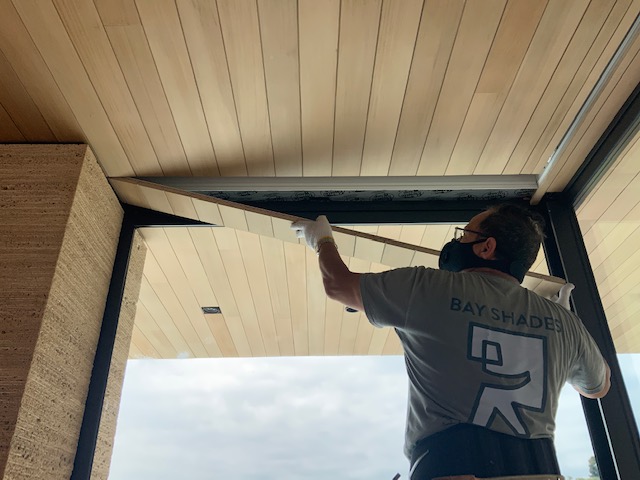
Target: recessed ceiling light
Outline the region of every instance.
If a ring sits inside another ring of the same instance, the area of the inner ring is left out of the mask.
[[[202,310],[204,314],[221,314],[221,308],[218,306],[207,306],[205,307],[201,307]]]

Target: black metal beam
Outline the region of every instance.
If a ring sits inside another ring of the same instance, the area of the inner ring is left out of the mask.
[[[588,155],[580,168],[573,177],[564,191],[572,201],[575,209],[582,203],[624,149],[640,129],[640,83],[633,91]]]
[[[94,456],[109,373],[123,297],[131,249],[135,230],[135,226],[130,217],[125,214],[122,226],[104,312],[102,324],[96,351],[80,434],[72,473],[71,480],[90,480]]]
[[[325,214],[332,224],[375,224],[398,223],[465,223],[471,218],[491,205],[501,201],[475,200],[441,201],[389,201],[353,202],[331,201],[307,201],[296,202],[291,201],[267,202],[242,202],[247,205],[300,217],[315,219],[318,215]],[[521,200],[524,205],[529,203]]]
[[[565,195],[545,197],[541,205],[541,209],[547,220],[547,237],[544,244],[551,274],[561,277],[577,286],[572,296],[575,310],[596,342],[611,369],[611,389],[604,398],[596,400],[583,399],[584,410],[602,480],[640,480],[640,439],[636,423],[617,359],[616,352],[595,281],[571,199]]]
[[[133,224],[134,228],[149,227],[180,227],[203,226],[211,227],[211,224],[182,217],[152,210],[123,203],[122,207],[125,213],[125,217]]]

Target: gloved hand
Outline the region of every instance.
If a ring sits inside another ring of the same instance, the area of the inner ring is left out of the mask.
[[[296,236],[299,238],[304,238],[308,246],[318,253],[321,245],[325,243],[333,243],[335,246],[335,241],[333,237],[331,227],[325,215],[319,215],[315,221],[309,220],[300,220],[292,223],[291,228],[296,231]]]
[[[553,296],[551,300],[567,309],[567,310],[571,310],[570,305],[570,294],[575,289],[575,285],[571,283],[567,283],[562,286],[557,295]]]

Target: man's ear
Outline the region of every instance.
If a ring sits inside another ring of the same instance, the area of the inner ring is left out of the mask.
[[[474,245],[476,255],[486,260],[493,260],[496,258],[495,256],[497,245],[495,238],[489,236],[485,242]]]

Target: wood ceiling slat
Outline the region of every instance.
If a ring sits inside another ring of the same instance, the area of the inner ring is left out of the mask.
[[[252,297],[252,301],[256,314],[259,325],[265,352],[267,356],[279,356],[279,348],[277,338],[277,333],[272,305],[261,244],[259,236],[248,232],[237,231],[236,233],[246,272]]]
[[[223,314],[205,314],[204,317],[216,340],[216,342],[219,347],[223,357],[238,357],[238,353],[228,327],[228,322]]]
[[[600,42],[604,41],[606,45],[589,73],[583,86],[578,83],[579,92],[558,127],[553,129],[549,134],[543,133],[522,172],[540,172],[561,140],[567,129],[575,117],[595,84],[625,37],[640,11],[640,0],[633,0],[613,34],[607,42],[607,36],[611,27],[609,19],[615,24],[619,8],[624,8],[627,2],[617,2],[605,25],[594,43],[594,50],[600,47]],[[582,67],[576,76],[578,81],[582,71]],[[589,61],[584,63],[588,65]],[[550,122],[554,121],[553,117]]]
[[[133,168],[137,175],[152,175],[160,170],[160,165],[123,74],[105,31],[94,3],[90,0],[53,0],[59,15],[94,87]]]
[[[253,212],[249,211],[245,212],[247,226],[249,231],[256,234],[270,237],[274,237],[273,223],[272,225],[271,217]]]
[[[19,143],[27,141],[4,108],[0,103],[0,135],[4,142],[12,142]]]
[[[264,265],[267,276],[279,350],[281,356],[293,356],[295,353],[291,317],[291,312],[289,300],[289,293],[287,279],[287,270],[285,261],[284,246],[282,242],[275,238],[261,237],[260,240],[263,252],[264,261]]]
[[[64,98],[30,35],[10,0],[0,0],[0,48],[13,69],[34,102],[58,141],[63,142],[75,142],[86,141],[84,134],[68,104]],[[3,141],[12,141],[2,136]]]
[[[634,194],[638,190],[630,188],[632,183],[638,181],[638,164],[637,159],[640,154],[640,141],[636,136],[629,144],[617,162],[612,167],[607,177],[599,182],[596,190],[591,193],[580,211],[580,218],[597,221],[603,219],[610,221],[619,221],[623,219],[632,207],[636,204],[637,200],[630,205],[622,203],[618,206],[622,209],[613,208],[612,202],[616,202],[623,191],[630,190]]]
[[[244,231],[248,231],[248,226],[245,215],[244,211],[229,207],[225,205],[219,205],[219,208],[222,219],[222,224],[229,228]]]
[[[429,131],[417,171],[418,175],[444,175],[450,157],[463,124],[478,81],[497,30],[507,0],[492,0],[485,2],[466,2],[452,53]]]
[[[218,301],[209,283],[202,261],[190,235],[188,230],[184,228],[164,228],[163,230],[166,237],[173,252],[195,297],[199,306],[218,306]],[[172,255],[171,251],[159,252],[161,254]],[[169,246],[164,242],[163,242],[165,250]]]
[[[432,255],[429,255],[422,252],[416,252],[409,266],[424,266],[428,268],[438,268],[438,259]]]
[[[340,0],[328,0],[321,2],[313,0],[298,0],[298,7],[300,74],[301,119],[302,129],[303,176],[330,176],[332,172],[332,162],[335,108],[336,82],[340,5]]]
[[[197,218],[198,214],[191,198],[186,197],[167,192],[166,191],[166,196],[170,207],[174,214],[186,218]]]
[[[399,241],[410,244],[416,245],[420,245],[426,230],[426,225],[403,225],[401,231],[399,238]]]
[[[307,308],[306,317],[307,315],[309,338],[309,355],[316,356],[324,354],[325,324],[326,296],[320,271],[316,264],[318,258],[311,249],[306,249],[306,261]]]
[[[364,313],[360,312],[357,319],[353,319],[358,323],[356,338],[353,349],[353,355],[367,355],[369,351],[375,328],[371,324]]]
[[[589,3],[588,0],[567,2],[550,2],[546,8],[520,69],[476,167],[473,173],[482,174],[500,174],[504,169],[538,102],[556,69]]]
[[[102,161],[108,159],[104,164],[105,173],[109,176],[129,176],[137,174],[130,162],[109,118],[80,59],[56,9],[51,1],[21,0],[14,5],[57,84],[66,99],[98,158]]]
[[[637,265],[640,263],[640,259],[637,255],[635,258],[629,259],[630,271],[624,272],[624,274],[619,274],[617,270],[597,286],[601,296],[601,301],[605,309],[630,292],[638,287],[640,283],[640,270],[637,269]]]
[[[289,296],[295,355],[309,355],[309,331],[307,315],[307,295],[306,272],[306,246],[287,243],[284,245],[285,261],[287,272],[287,283],[289,292]]]
[[[368,352],[369,355],[383,355],[384,347],[387,341],[388,336],[392,333],[392,329],[388,328],[375,328],[374,326],[374,330],[371,339],[371,341]]]
[[[385,245],[382,256],[381,263],[393,267],[404,267],[410,265],[414,257],[416,252],[393,245]]]
[[[344,306],[338,302],[326,297],[324,343],[324,355],[338,355],[339,351],[340,337],[342,326],[342,318],[344,310]]]
[[[194,227],[188,229],[197,251],[210,284],[222,310],[227,327],[238,356],[251,357],[251,350],[244,327],[239,307],[237,303],[241,299],[236,299],[232,286],[229,281],[225,268],[212,228]]]
[[[236,107],[227,62],[225,49],[216,2],[207,0],[177,0],[177,6],[202,104],[220,172],[224,176],[242,176],[247,174],[247,167],[245,162]]]
[[[190,175],[190,167],[166,96],[156,66],[152,53],[133,1],[123,1],[116,3],[109,0],[99,0],[96,4],[106,32],[127,84],[133,97],[161,168],[161,173],[165,175]]]
[[[225,271],[233,290],[251,352],[251,356],[262,356],[266,354],[259,322],[257,317],[251,290],[246,272],[242,254],[238,242],[236,234],[233,230],[225,228],[215,228],[213,233],[220,252]]]
[[[278,218],[272,217],[272,225],[275,238],[288,242],[300,243],[300,241],[305,241],[302,239],[297,239],[295,232],[291,228],[291,222],[285,219]]]
[[[355,237],[337,231],[334,235],[335,242],[338,249],[343,256],[350,257],[354,255],[355,243]]]
[[[300,103],[300,74],[299,65],[297,0],[288,0],[276,2],[268,0],[258,0],[258,7],[264,64],[275,172],[276,176],[302,176],[302,157]]]
[[[448,163],[446,175],[465,175],[472,174],[492,131],[518,72],[548,2],[539,2],[509,2],[506,6],[477,86],[473,96],[458,138]]]
[[[630,0],[612,3],[608,0],[602,0],[590,4],[564,55],[559,68],[552,78],[534,113],[505,168],[504,173],[540,173],[543,166],[539,164],[542,152],[549,149],[549,141],[560,131],[564,133],[586,97],[578,97],[579,93],[587,94],[589,90],[583,89],[586,84],[593,86],[597,78],[592,73],[603,51],[617,30],[621,33],[620,25],[629,8]],[[628,15],[626,30],[631,26],[632,18]],[[545,162],[551,154],[550,150],[546,155]],[[609,59],[613,52],[607,54]],[[555,148],[557,142],[551,147]]]
[[[142,302],[138,302],[135,319],[135,325],[139,330],[153,346],[160,358],[170,359],[178,357],[178,350],[174,347],[166,335],[158,325],[153,317]]]
[[[198,216],[198,220],[216,225],[224,225],[222,218],[220,210],[218,205],[204,202],[198,201],[194,199],[193,204]]]
[[[135,2],[135,0],[93,0],[98,10],[104,26],[125,26],[138,25],[140,24],[138,12]]]
[[[356,238],[354,250],[354,256],[361,258],[365,258],[370,259],[374,262],[381,262],[382,256],[385,246],[384,244],[368,239],[364,238]]]
[[[10,64],[4,54],[0,50],[0,86],[0,102],[3,106],[27,141],[32,142],[56,142],[55,136],[47,124],[41,113],[33,101]]]
[[[420,245],[428,248],[439,249],[448,241],[453,237],[450,234],[450,225],[427,225]]]
[[[267,101],[257,5],[255,0],[217,0],[222,32],[238,118],[242,138],[247,170],[250,176],[273,176],[275,172]]]
[[[139,302],[143,305],[153,318],[158,326],[170,342],[177,353],[178,357],[193,357],[195,356],[189,344],[181,332],[184,314],[175,321],[166,309],[147,277],[146,272],[142,280],[139,298]],[[145,272],[150,256],[148,253],[145,262]]]
[[[143,237],[153,257],[145,265],[145,271],[150,272],[149,279],[151,284],[174,321],[178,323],[180,315],[185,319],[181,330],[185,339],[189,342],[195,355],[199,357],[220,357],[221,353],[213,335],[204,317],[201,307],[206,305],[201,305],[177,255],[168,238],[165,229],[157,228],[149,228],[144,232]],[[185,251],[189,250],[190,238],[183,236],[173,237],[179,250]],[[201,291],[202,287],[197,291],[204,296],[209,296]],[[185,240],[185,245],[179,242]]]
[[[607,242],[603,242],[598,250],[602,251],[601,255],[605,260],[597,267],[593,271],[596,282],[600,282],[609,276],[611,272],[628,262],[629,258],[638,251],[638,243],[640,240],[640,229],[637,223],[629,226],[626,236],[622,236],[623,240],[614,244]]]
[[[140,19],[162,83],[189,165],[191,175],[219,175],[218,167],[193,71],[175,2],[171,0],[137,0],[136,4],[140,15]]]
[[[397,133],[389,173],[391,175],[414,175],[417,171],[447,69],[465,4],[464,0],[426,0],[420,25]]]
[[[397,335],[393,329],[389,329],[389,333],[382,352],[383,355],[402,355],[403,351],[401,343]]]
[[[134,324],[132,332],[131,343],[133,346],[133,354],[138,358],[157,358],[155,359],[164,358],[157,351],[154,346],[146,337],[137,326]]]
[[[128,359],[139,359],[144,358],[144,356],[140,350],[135,344],[132,337],[132,341],[130,342],[128,355]]]
[[[609,79],[602,92],[595,101],[576,130],[575,134],[551,172],[540,182],[538,190],[532,199],[536,203],[543,193],[561,191],[566,185],[598,139],[615,116],[637,84],[637,80],[640,76],[640,56],[638,52],[640,48],[640,37],[637,37]]]
[[[366,130],[360,175],[388,175],[391,158],[406,88],[424,0],[406,0],[402,2],[383,2],[378,39]]]
[[[341,2],[336,97],[332,176],[358,176],[360,172],[370,95],[381,10],[382,0],[364,1],[349,0]]]

